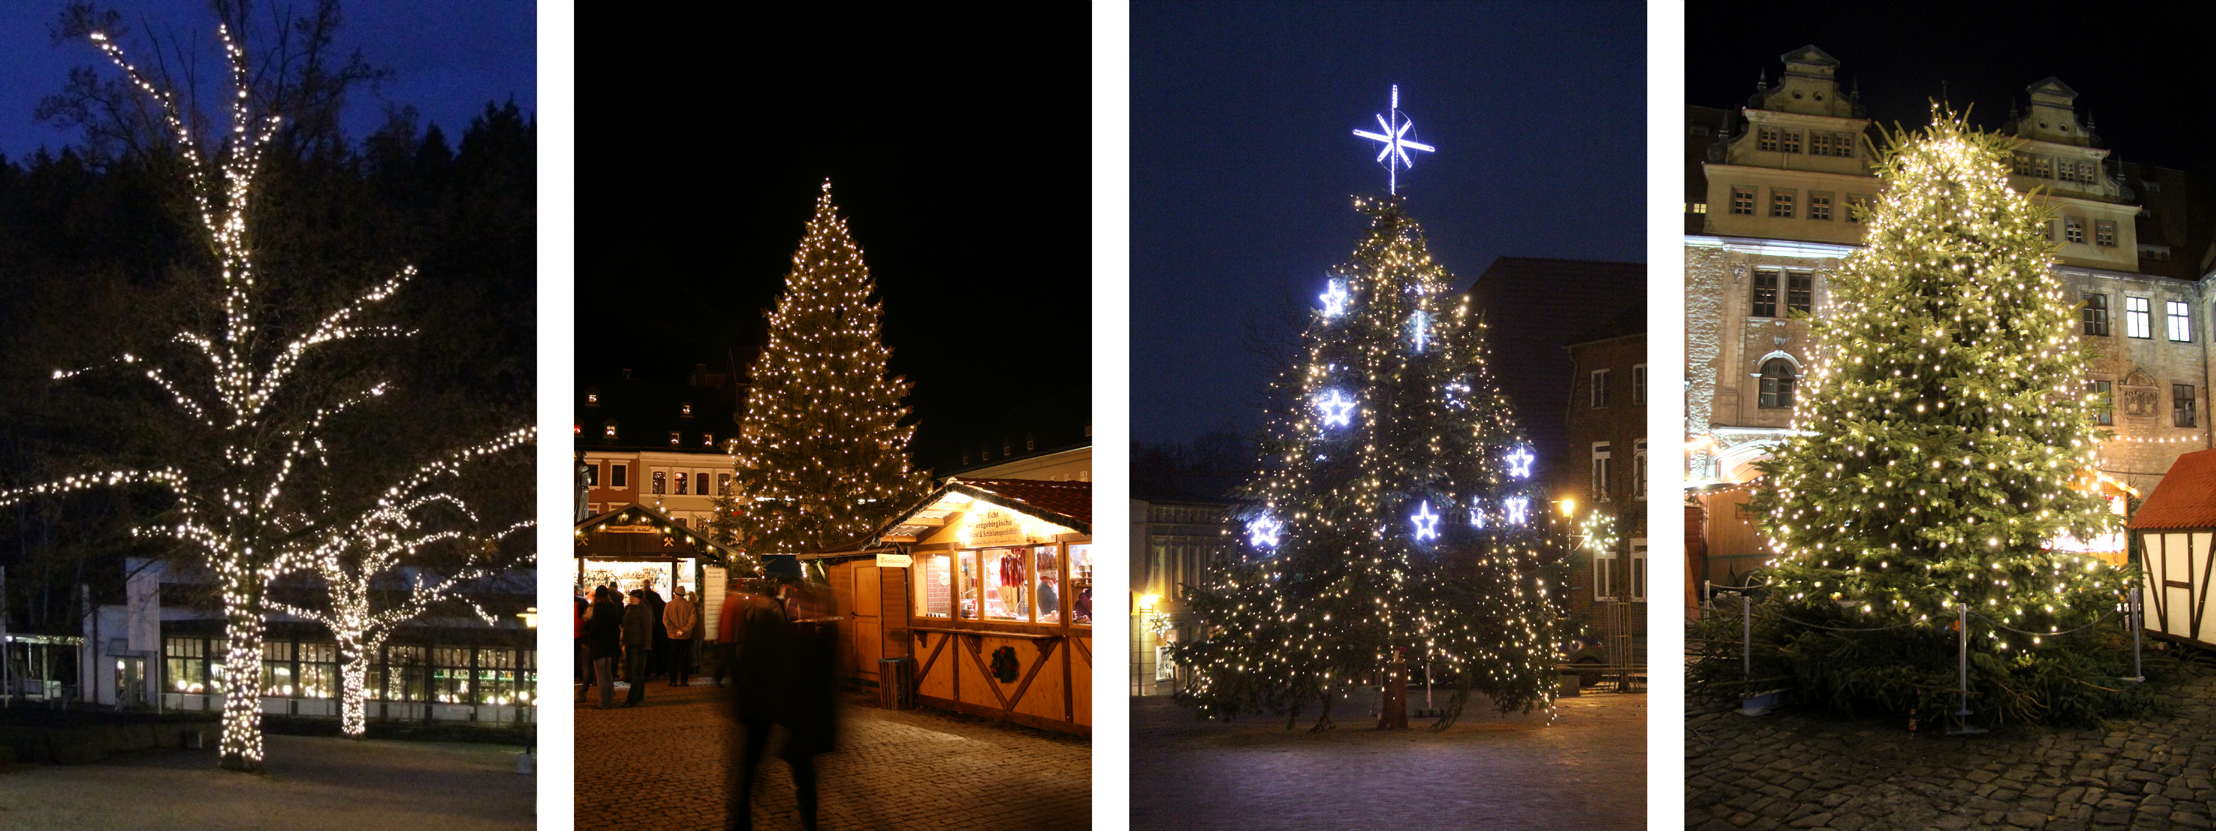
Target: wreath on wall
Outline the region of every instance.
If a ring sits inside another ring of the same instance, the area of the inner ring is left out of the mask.
[[[990,669],[994,677],[1002,683],[1011,683],[1016,680],[1018,671],[1018,662],[1015,651],[1012,646],[1004,646],[995,650],[992,654]]]

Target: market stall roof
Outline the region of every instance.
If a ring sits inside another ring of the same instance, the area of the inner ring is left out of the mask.
[[[2216,449],[2186,453],[2178,458],[2131,520],[2130,528],[2139,530],[2216,528]]]
[[[948,516],[964,511],[969,502],[978,501],[1036,517],[1090,536],[1091,483],[1084,481],[1058,481],[1011,479],[983,479],[967,480],[951,479],[884,525],[864,543],[879,541],[911,541],[944,526]]]
[[[678,523],[653,508],[633,503],[588,518],[574,525],[575,556],[663,558],[674,557],[701,557],[725,566],[743,559],[739,552]]]

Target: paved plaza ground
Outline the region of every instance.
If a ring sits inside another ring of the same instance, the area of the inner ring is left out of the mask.
[[[331,738],[272,735],[265,738],[268,774],[259,776],[219,770],[214,749],[147,751],[87,765],[20,764],[0,767],[0,829],[147,831],[179,829],[225,829],[231,831],[366,831],[377,829],[436,829],[440,831],[503,831],[534,828],[535,777],[514,773],[519,746],[350,740]]]
[[[844,696],[839,751],[818,758],[821,828],[883,831],[958,829],[1023,831],[1090,828],[1092,748],[1089,740],[932,710],[887,711],[851,694]],[[642,706],[607,710],[581,705],[576,709],[576,829],[720,829],[725,827],[726,759],[741,730],[724,715],[721,691],[704,683],[681,689],[651,681]],[[755,823],[766,830],[799,827],[789,772],[772,747],[754,798]]]
[[[1753,718],[1738,715],[1733,706],[1688,702],[1685,736],[1687,828],[1702,831],[1785,828],[1830,828],[1843,830],[2009,828],[2078,831],[2089,829],[2206,829],[2216,808],[2216,678],[2205,674],[2156,689],[2168,702],[2161,716],[2115,722],[2099,728],[2006,728],[1974,737],[1921,736],[1911,740],[1905,719],[1844,720],[1791,711]]]
[[[1483,712],[1475,700],[1460,723],[1446,732],[1430,733],[1420,719],[1406,732],[1375,731],[1363,703],[1334,707],[1339,729],[1320,734],[1306,733],[1311,713],[1296,731],[1286,732],[1283,719],[1258,718],[1226,724],[1200,721],[1162,697],[1132,701],[1131,798],[1133,831],[1380,828],[1407,831],[1434,829],[1645,829],[1645,724],[1648,700],[1644,694],[1590,694],[1560,700],[1552,713],[1511,716]]]

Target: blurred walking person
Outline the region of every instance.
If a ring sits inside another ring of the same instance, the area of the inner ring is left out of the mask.
[[[831,695],[835,656],[825,649],[832,644],[816,631],[821,624],[805,622],[819,607],[806,600],[789,600],[807,593],[798,589],[788,594],[788,607],[750,588],[726,597],[722,638],[729,645],[734,683],[732,710],[745,735],[727,769],[736,782],[729,790],[728,827],[751,830],[751,793],[768,745],[771,725],[781,726],[785,732],[780,754],[790,767],[803,829],[816,829],[818,809],[814,756],[831,751],[836,739],[836,704]],[[789,620],[788,609],[803,616],[801,621]]]
[[[628,596],[629,604],[623,613],[621,630],[629,688],[624,706],[636,706],[643,700],[649,659],[653,642],[653,634],[659,622],[654,620],[650,607],[645,600],[646,590],[634,589]]]

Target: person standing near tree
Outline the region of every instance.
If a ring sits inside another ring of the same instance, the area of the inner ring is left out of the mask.
[[[653,642],[653,634],[658,625],[645,598],[648,590],[635,588],[629,596],[629,604],[622,617],[621,631],[625,655],[626,677],[630,686],[625,701],[625,706],[635,706],[643,700],[646,680],[647,663]]]
[[[663,608],[662,622],[669,635],[669,644],[667,670],[672,688],[689,684],[691,656],[690,650],[694,640],[699,634],[698,612],[688,598],[683,586],[673,589],[673,597]]]

